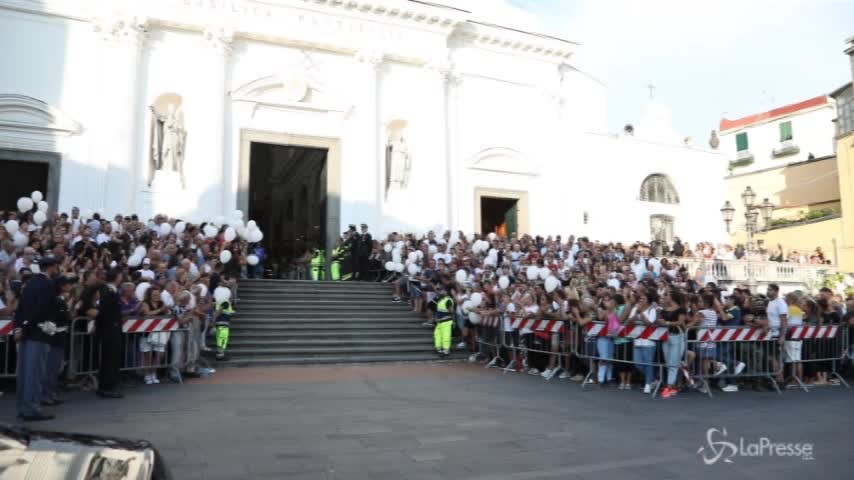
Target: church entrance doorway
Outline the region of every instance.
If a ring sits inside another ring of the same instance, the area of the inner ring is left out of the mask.
[[[263,243],[267,253],[268,265],[277,264],[278,276],[289,278],[309,278],[302,262],[314,255],[315,250],[325,250],[327,237],[327,197],[326,182],[328,149],[252,142],[249,157],[249,196],[248,215],[261,225],[265,233]]]
[[[29,197],[33,191],[37,190],[43,193],[45,201],[49,203],[51,209],[55,209],[59,198],[60,163],[61,157],[58,153],[4,149],[0,148],[0,210],[17,210],[17,199],[21,197]]]
[[[500,236],[515,236],[518,232],[518,199],[487,197],[481,197],[481,233],[485,235],[491,233],[495,233]]]

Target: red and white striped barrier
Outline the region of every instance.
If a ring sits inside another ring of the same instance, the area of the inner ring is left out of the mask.
[[[168,318],[146,318],[128,319],[123,322],[122,329],[123,333],[141,333],[164,332],[169,332],[179,329],[178,321],[173,317]]]
[[[621,327],[617,333],[611,335],[625,338],[644,339],[654,341],[666,341],[668,338],[668,328],[664,327],[659,327],[639,325],[627,325]],[[588,336],[598,336],[603,337],[609,335],[605,324],[599,323],[591,323],[584,327]]]
[[[564,325],[565,321],[547,320],[525,319],[511,317],[511,325],[512,329],[528,329],[532,331],[559,333],[563,333],[565,328]]]
[[[14,330],[14,324],[13,320],[0,320],[0,336],[4,336],[12,334]]]
[[[766,341],[774,339],[770,330],[766,331],[760,328],[748,327],[742,328],[731,328],[709,329],[702,329],[698,331],[697,340],[703,342],[733,342],[756,341]]]
[[[493,316],[483,316],[481,321],[481,325],[492,328],[498,328],[501,324],[501,320],[500,316],[495,315]]]
[[[822,339],[827,339],[836,338],[839,328],[838,326],[797,326],[788,328],[788,340],[799,340]]]

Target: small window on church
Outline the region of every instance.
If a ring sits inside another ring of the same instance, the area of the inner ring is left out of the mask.
[[[793,133],[792,128],[791,121],[786,121],[788,122],[783,122],[779,124],[780,136],[780,142],[788,141],[793,139]]]
[[[667,176],[659,174],[654,174],[647,177],[642,184],[640,194],[640,200],[650,202],[670,204],[679,204],[679,198],[675,188]]]

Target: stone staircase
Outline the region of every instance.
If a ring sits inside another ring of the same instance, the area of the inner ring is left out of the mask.
[[[424,318],[410,312],[406,303],[391,303],[392,286],[384,283],[289,281],[284,280],[242,280],[239,287],[237,308],[232,324],[229,350],[230,360],[218,365],[243,366],[290,364],[322,364],[424,361],[437,360],[433,347],[432,329],[421,326]]]

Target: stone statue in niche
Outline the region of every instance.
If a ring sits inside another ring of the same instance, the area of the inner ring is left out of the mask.
[[[396,130],[391,133],[386,148],[386,196],[392,187],[400,189],[405,189],[408,183],[409,175],[411,167],[411,156],[405,139],[402,130]]]
[[[173,104],[168,104],[164,112],[155,105],[150,106],[152,117],[151,121],[149,185],[153,182],[156,172],[175,172],[180,178],[182,188],[186,187],[183,167],[186,137],[186,132],[183,125],[183,117],[181,111]]]

